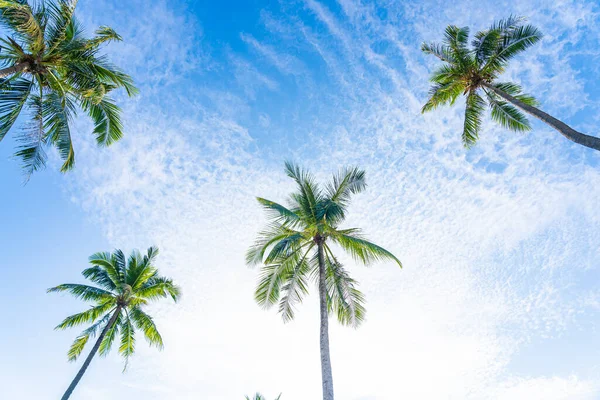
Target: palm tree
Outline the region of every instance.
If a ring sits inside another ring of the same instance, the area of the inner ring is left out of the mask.
[[[90,39],[85,37],[82,28],[74,16],[77,0],[44,0],[31,4],[26,0],[0,0],[0,25],[7,30],[9,35],[0,39],[0,141],[4,138],[21,114],[26,112],[28,120],[18,138],[20,144],[15,155],[22,160],[27,179],[35,171],[44,167],[46,162],[45,145],[56,147],[63,161],[61,171],[65,172],[73,168],[75,160],[70,125],[79,107],[90,116],[94,124],[94,132],[98,146],[108,146],[122,137],[121,111],[109,94],[117,88],[124,88],[130,97],[138,92],[131,78],[108,61],[100,52],[103,45],[112,41],[120,41],[121,37],[112,28],[101,26]]]
[[[266,400],[266,399],[262,394],[258,393],[256,393],[253,398],[246,396],[245,397],[246,400]],[[281,396],[281,394],[275,399],[276,400],[280,400]]]
[[[361,263],[366,264],[379,260],[389,259],[401,265],[400,261],[388,251],[364,239],[358,228],[342,229],[338,226],[344,221],[351,196],[366,189],[365,172],[356,168],[347,168],[334,175],[332,182],[322,188],[318,186],[311,174],[290,163],[285,163],[286,174],[296,182],[298,190],[290,195],[289,207],[258,197],[259,203],[270,213],[271,221],[265,230],[261,232],[255,243],[247,252],[246,261],[248,265],[262,264],[259,281],[255,293],[255,300],[266,309],[279,301],[279,310],[285,323],[294,317],[294,308],[308,292],[309,279],[317,284],[320,302],[320,344],[323,396],[323,400],[333,400],[333,382],[329,348],[328,317],[330,312],[335,313],[340,323],[356,327],[364,320],[364,297],[356,287],[356,283],[333,253],[330,243],[338,245]]]
[[[445,63],[432,73],[430,80],[433,84],[430,90],[430,97],[422,109],[423,113],[433,110],[442,105],[453,105],[460,95],[466,96],[466,106],[462,139],[465,146],[470,148],[478,139],[484,110],[489,106],[492,119],[505,128],[518,132],[529,131],[531,128],[528,120],[519,109],[539,119],[554,128],[571,141],[596,150],[600,150],[600,138],[580,133],[561,121],[540,110],[534,97],[523,93],[520,85],[510,82],[498,82],[499,76],[503,73],[511,59],[539,41],[543,36],[535,26],[524,24],[524,18],[511,17],[493,24],[489,29],[477,33],[469,46],[469,31],[468,27],[447,26],[442,44],[432,43],[422,45],[422,51],[438,58]]]
[[[85,372],[97,351],[103,356],[108,354],[117,335],[120,334],[120,345],[118,351],[125,359],[125,368],[135,349],[135,330],[141,331],[150,345],[162,349],[163,341],[151,316],[144,312],[143,308],[151,301],[170,296],[176,303],[180,296],[180,290],[170,279],[160,276],[153,264],[158,253],[158,249],[151,246],[143,257],[138,251],[133,251],[127,260],[122,250],[117,250],[112,253],[104,252],[93,254],[89,260],[92,267],[86,269],[81,273],[85,278],[99,286],[91,286],[80,284],[64,284],[48,289],[48,292],[67,292],[77,298],[95,303],[92,307],[85,311],[68,317],[55,328],[64,329],[85,324],[91,324],[76,338],[68,352],[68,361],[76,361],[90,338],[93,338],[100,332],[95,344],[79,371],[63,396],[62,400],[68,399]]]

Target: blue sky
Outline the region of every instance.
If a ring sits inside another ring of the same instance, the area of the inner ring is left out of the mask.
[[[80,365],[67,363],[66,350],[78,331],[57,332],[52,329],[67,315],[86,307],[70,298],[45,294],[45,289],[59,283],[77,281],[89,255],[100,250],[160,247],[159,268],[182,284],[184,297],[180,305],[158,304],[152,308],[167,346],[162,353],[141,344],[125,375],[117,355],[95,359],[73,398],[234,399],[258,390],[273,398],[281,391],[285,400],[316,399],[320,393],[317,301],[314,293],[299,307],[296,320],[284,325],[275,311],[262,311],[251,299],[257,271],[245,268],[243,254],[265,219],[253,196],[282,201],[293,187],[283,175],[283,160],[296,160],[324,179],[344,164],[365,167],[370,188],[352,204],[348,226],[362,226],[370,238],[394,252],[404,262],[404,270],[385,263],[366,269],[345,260],[367,297],[367,322],[358,330],[332,325],[331,332],[335,393],[340,400],[433,399],[501,399],[589,400],[600,398],[599,329],[600,219],[598,212],[600,156],[570,142],[537,121],[528,135],[504,131],[487,120],[478,146],[467,152],[460,143],[462,104],[424,117],[419,111],[428,90],[427,75],[437,63],[419,52],[420,42],[438,40],[448,23],[480,29],[511,13],[525,16],[545,33],[544,40],[514,62],[504,77],[518,82],[541,100],[542,107],[584,132],[598,135],[600,9],[594,1],[560,0],[421,2],[338,0],[194,2],[80,1],[77,14],[90,29],[100,25],[113,26],[126,40],[107,48],[111,58],[133,75],[142,92],[135,99],[122,99],[127,137],[109,149],[96,150],[87,119],[76,120],[76,171],[60,176],[56,156],[51,154],[49,167],[23,187],[11,137],[0,143],[0,241],[3,245],[0,340],[3,358],[0,369],[5,397],[28,399],[55,398],[61,395]]]

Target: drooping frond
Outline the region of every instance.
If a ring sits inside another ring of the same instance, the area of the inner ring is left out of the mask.
[[[526,104],[534,107],[539,105],[538,101],[532,96],[527,94],[524,94],[520,85],[510,82],[501,82],[493,84],[493,86]]]
[[[343,266],[334,256],[329,248],[325,245],[326,257],[326,285],[331,308],[337,316],[339,322],[344,325],[348,325],[354,327],[358,327],[363,320],[366,311],[364,306],[365,302],[364,295],[356,288],[357,282],[351,278]]]
[[[308,288],[307,277],[311,267],[308,261],[308,256],[315,244],[311,244],[303,255],[293,257],[293,262],[290,262],[290,267],[283,271],[284,274],[283,279],[284,285],[280,288],[283,295],[279,304],[279,311],[283,318],[284,322],[291,321],[294,317],[294,309],[295,305],[301,302],[304,295],[308,294]]]
[[[99,320],[86,329],[75,339],[68,352],[68,360],[72,362],[73,361],[77,360],[90,338],[94,338],[96,336],[97,332],[102,330],[106,325],[111,317],[111,313],[107,313],[104,317]]]
[[[152,318],[138,307],[133,307],[129,312],[129,316],[133,322],[135,326],[143,332],[145,337],[149,344],[155,346],[160,349],[164,348],[163,347],[163,341],[161,336],[157,329],[155,324]]]
[[[75,112],[75,105],[68,96],[60,98],[55,91],[45,97],[43,105],[44,115],[44,124],[49,142],[56,146],[61,157],[64,162],[61,168],[61,172],[66,172],[74,167],[75,158],[69,125]]]
[[[122,128],[123,129],[120,117],[121,110],[108,96],[104,96],[97,103],[92,101],[83,101],[83,107],[92,119],[94,123],[94,129],[93,133],[96,135],[96,141],[99,146],[109,146],[122,138],[123,134]]]
[[[401,268],[402,265],[399,259],[398,259],[391,253],[385,249],[363,238],[357,233],[357,229],[352,232],[347,231],[336,231],[331,235],[331,239],[337,243],[353,257],[357,261],[359,261],[366,265],[369,265],[374,262],[388,260],[396,262]]]
[[[20,114],[29,97],[32,86],[32,82],[28,80],[20,78],[8,80],[0,86],[0,142],[11,128]]]
[[[522,112],[521,112],[515,107],[498,97],[492,92],[486,92],[492,112],[491,113],[492,119],[503,127],[513,131],[522,132],[532,130],[528,120]]]
[[[44,110],[42,97],[37,95],[30,95],[28,102],[33,114],[31,119],[27,124],[22,134],[18,137],[19,145],[15,156],[21,159],[25,176],[27,181],[34,171],[38,170],[44,167],[46,162],[47,157],[43,147],[46,143],[47,135],[45,131],[44,120]]]
[[[99,353],[102,357],[108,355],[116,337],[118,334],[121,327],[121,322],[123,318],[123,311],[121,310],[117,316],[114,323],[108,329],[100,345],[99,349]]]
[[[119,352],[125,359],[125,364],[123,370],[124,372],[128,366],[129,358],[135,353],[135,330],[131,320],[129,316],[126,316],[121,324],[121,340],[119,348]]]
[[[467,96],[465,112],[464,125],[462,137],[463,144],[468,148],[475,144],[478,139],[482,121],[482,115],[485,108],[486,104],[482,97],[474,91]]]
[[[430,97],[421,110],[422,114],[436,109],[441,106],[448,105],[453,105],[457,99],[461,96],[465,89],[463,82],[458,80],[442,84],[433,84],[429,92]]]
[[[140,298],[154,300],[161,298],[171,297],[176,302],[178,301],[181,295],[181,289],[173,283],[172,279],[157,276],[153,276],[147,280],[136,290],[135,295]]]

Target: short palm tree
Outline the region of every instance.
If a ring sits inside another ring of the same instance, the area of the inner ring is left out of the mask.
[[[21,159],[27,178],[35,171],[44,167],[46,162],[45,145],[56,147],[63,161],[61,171],[66,172],[74,166],[75,156],[72,142],[70,125],[79,107],[90,116],[94,124],[94,132],[98,146],[108,146],[122,137],[121,111],[109,94],[114,90],[123,87],[130,97],[137,92],[130,77],[109,62],[100,52],[103,45],[111,41],[120,41],[121,37],[111,28],[104,26],[99,28],[93,37],[87,38],[74,16],[77,0],[44,0],[30,4],[27,0],[0,0],[0,24],[9,34],[0,40],[0,141],[4,138],[21,114],[26,113],[28,119],[18,139],[20,144],[15,155]]]
[[[531,25],[524,25],[524,18],[510,17],[494,24],[488,29],[477,33],[469,45],[469,31],[468,27],[447,26],[443,43],[422,44],[422,49],[425,53],[433,55],[443,61],[443,65],[433,72],[430,79],[433,84],[430,90],[430,97],[422,109],[423,113],[433,110],[442,105],[453,105],[461,95],[467,96],[462,140],[466,147],[472,146],[478,139],[484,110],[489,106],[492,119],[505,128],[520,132],[531,130],[529,122],[520,110],[532,115],[554,128],[571,141],[596,150],[600,150],[600,138],[580,133],[561,121],[540,110],[534,97],[523,93],[521,87],[515,83],[498,81],[499,76],[503,73],[511,59],[539,41],[542,37],[541,31]]]
[[[133,251],[127,260],[122,250],[117,250],[112,253],[105,252],[93,254],[88,261],[93,265],[82,272],[83,276],[98,286],[91,286],[80,284],[64,284],[48,289],[48,292],[67,292],[77,298],[95,303],[92,307],[83,312],[68,317],[55,329],[64,329],[86,324],[90,324],[74,341],[68,353],[69,362],[77,360],[89,339],[99,335],[94,345],[79,371],[63,396],[63,400],[68,399],[85,372],[97,351],[102,356],[108,354],[116,337],[120,334],[120,345],[118,351],[125,359],[125,369],[129,358],[135,351],[135,330],[141,331],[150,345],[162,349],[163,341],[151,316],[144,312],[143,308],[151,301],[170,296],[176,302],[180,296],[180,290],[170,279],[160,276],[153,264],[158,253],[158,249],[152,246],[144,257],[137,251]]]
[[[258,393],[257,393],[253,396],[255,397],[250,398],[249,396],[245,396],[245,399],[248,400],[266,400],[266,399],[262,394]],[[276,400],[280,400],[281,396],[281,394],[275,399]]]
[[[327,186],[319,187],[311,174],[290,163],[285,163],[286,174],[296,182],[298,190],[290,195],[289,207],[258,197],[259,203],[270,213],[271,222],[247,253],[246,261],[248,265],[262,264],[259,281],[255,294],[256,301],[262,306],[267,308],[279,302],[279,310],[285,322],[294,318],[294,308],[308,292],[309,279],[315,282],[318,288],[320,303],[320,344],[322,375],[323,400],[334,399],[332,373],[329,348],[328,317],[330,312],[335,313],[340,323],[356,327],[362,322],[365,313],[364,297],[357,288],[357,284],[336,257],[330,245],[336,244],[349,253],[355,260],[365,264],[384,259],[392,260],[401,266],[400,261],[388,251],[364,239],[357,228],[342,229],[338,226],[344,221],[351,196],[366,189],[365,172],[356,168],[348,168],[339,172]]]

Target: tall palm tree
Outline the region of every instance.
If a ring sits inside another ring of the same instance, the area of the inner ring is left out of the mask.
[[[151,316],[144,312],[143,308],[151,301],[170,296],[176,303],[180,296],[180,290],[170,279],[160,276],[153,264],[158,253],[158,248],[150,247],[146,255],[142,255],[137,251],[133,251],[127,260],[122,251],[96,253],[90,257],[89,262],[93,265],[82,272],[83,276],[98,286],[91,286],[80,284],[64,284],[48,289],[48,292],[66,292],[81,300],[94,302],[94,306],[83,312],[69,316],[55,328],[64,329],[86,324],[91,324],[76,338],[68,352],[69,361],[76,361],[90,338],[94,338],[99,331],[99,336],[79,371],[63,396],[62,400],[68,399],[85,372],[97,351],[102,356],[108,354],[117,335],[120,334],[120,345],[118,351],[125,359],[125,371],[129,358],[135,352],[135,330],[141,331],[150,345],[163,349],[163,341]]]
[[[534,97],[523,93],[521,88],[517,83],[497,81],[512,58],[537,43],[543,36],[535,26],[524,24],[524,18],[510,17],[495,23],[488,29],[477,33],[469,45],[469,28],[465,27],[450,26],[446,27],[443,43],[422,44],[422,51],[437,56],[444,64],[432,73],[430,80],[433,84],[430,90],[430,97],[422,109],[423,113],[433,110],[442,105],[453,105],[460,95],[466,96],[466,106],[462,139],[466,147],[472,146],[478,139],[484,110],[489,106],[492,119],[505,128],[518,132],[529,131],[531,128],[528,120],[519,109],[539,119],[554,128],[571,141],[596,150],[600,150],[600,138],[580,133],[561,121],[540,110]]]
[[[248,400],[266,400],[266,399],[262,394],[258,393],[257,393],[253,396],[255,397],[250,398],[249,396],[245,396],[245,399]],[[281,396],[281,394],[275,399],[276,400],[280,400]]]
[[[356,287],[356,283],[335,256],[329,244],[336,244],[349,253],[355,260],[365,264],[384,259],[392,260],[401,266],[400,262],[393,254],[363,238],[358,228],[342,229],[338,226],[344,221],[351,196],[366,189],[365,172],[356,168],[347,168],[334,175],[332,181],[324,187],[319,187],[311,174],[290,163],[285,163],[286,174],[296,182],[298,190],[290,195],[289,207],[258,197],[259,203],[268,211],[271,218],[270,224],[260,234],[254,245],[247,252],[246,261],[248,265],[262,264],[259,281],[255,293],[255,300],[266,309],[279,301],[279,311],[286,322],[294,318],[294,308],[308,292],[309,279],[315,282],[318,288],[320,303],[320,344],[323,396],[323,400],[333,400],[334,396],[329,346],[328,317],[330,312],[335,313],[340,323],[356,327],[362,322],[365,314],[364,297]]]
[[[8,34],[0,39],[0,141],[7,134],[21,114],[26,113],[28,120],[18,138],[20,144],[15,155],[21,159],[27,178],[35,171],[44,167],[46,162],[45,145],[56,147],[63,161],[61,171],[66,172],[74,167],[75,155],[72,143],[70,124],[80,108],[90,116],[94,124],[94,132],[98,146],[108,146],[122,137],[121,111],[109,94],[114,90],[122,87],[130,97],[138,92],[131,78],[108,61],[100,52],[104,44],[113,41],[120,41],[121,37],[112,28],[101,26],[92,38],[87,38],[74,16],[77,0],[44,0],[30,4],[27,0],[0,0],[0,24]]]

